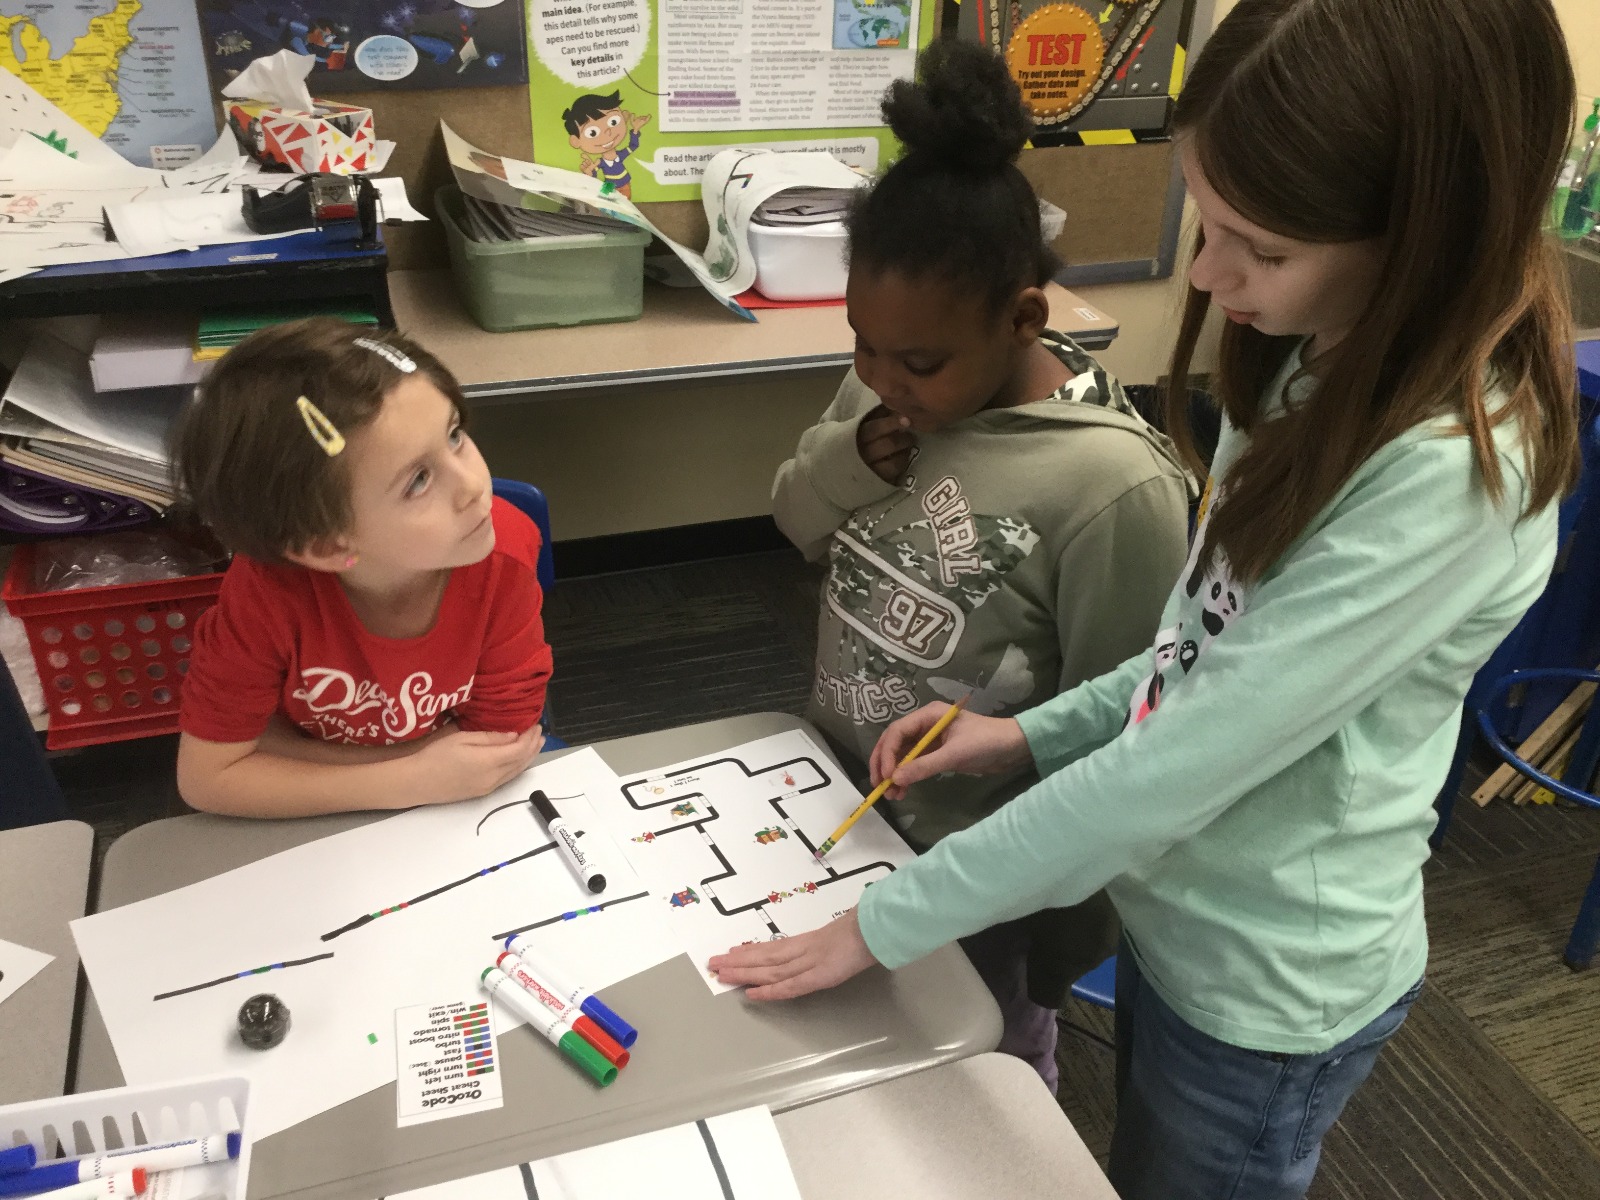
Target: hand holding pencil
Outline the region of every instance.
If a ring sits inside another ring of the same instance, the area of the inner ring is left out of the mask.
[[[868,796],[818,848],[815,857],[820,859],[830,852],[849,829],[886,793],[893,783],[892,773],[883,777]],[[948,709],[919,740],[897,765],[902,767],[913,761],[944,732],[964,707],[970,697],[970,693]]]
[[[1015,719],[987,717],[966,710],[946,725],[914,759],[906,752],[927,735],[952,708],[936,703],[925,706],[892,723],[882,734],[869,759],[872,778],[889,782],[886,794],[890,799],[900,799],[907,787],[942,773],[955,772],[977,775],[1007,774],[1032,764],[1032,753]]]

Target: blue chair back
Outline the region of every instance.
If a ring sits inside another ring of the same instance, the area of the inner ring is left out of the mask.
[[[1467,700],[1468,712],[1486,703],[1493,727],[1510,743],[1523,741],[1565,697],[1567,689],[1558,681],[1537,680],[1520,689],[1494,691],[1493,684],[1513,670],[1592,667],[1600,658],[1600,608],[1592,600],[1600,591],[1600,405],[1585,401],[1581,433],[1582,471],[1577,489],[1559,505],[1558,561],[1548,587],[1479,673]]]
[[[1117,956],[1114,954],[1072,984],[1070,992],[1073,997],[1108,1010],[1115,1010],[1115,980]]]
[[[492,480],[493,494],[518,508],[534,522],[540,532],[541,544],[536,566],[536,573],[541,590],[546,596],[551,592],[554,582],[554,565],[548,502],[540,489],[525,482],[496,478]],[[569,744],[550,732],[550,708],[547,696],[544,719],[546,729],[545,750],[566,749]]]
[[[492,481],[493,494],[513,505],[533,520],[540,532],[541,544],[537,565],[537,578],[542,590],[548,594],[554,585],[554,565],[548,502],[540,489],[528,483],[494,477]]]

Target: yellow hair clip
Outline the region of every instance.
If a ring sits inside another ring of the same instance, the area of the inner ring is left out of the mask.
[[[310,433],[321,449],[330,457],[338,456],[344,449],[346,444],[345,439],[335,425],[306,396],[301,396],[296,401],[297,407]]]

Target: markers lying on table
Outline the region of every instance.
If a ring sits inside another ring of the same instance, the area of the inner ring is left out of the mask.
[[[505,948],[518,956],[522,962],[548,990],[565,1002],[578,1008],[624,1048],[631,1048],[638,1036],[637,1030],[610,1009],[586,988],[574,984],[540,957],[527,935],[518,935],[506,939]]]
[[[549,990],[516,954],[506,950],[496,959],[496,966],[553,1014],[564,1019],[601,1054],[620,1069],[626,1066],[630,1057],[630,1052],[619,1044],[578,1008],[566,1002]]]
[[[601,1086],[607,1086],[615,1079],[618,1069],[571,1027],[570,1022],[546,1009],[498,968],[489,966],[480,977],[481,985],[490,995],[523,1018],[532,1027],[576,1063]]]
[[[94,1200],[101,1197],[123,1198],[144,1194],[149,1179],[145,1168],[137,1167],[112,1176],[84,1181],[38,1193],[39,1200]]]
[[[844,821],[816,850],[814,856],[819,861],[831,851],[850,828],[882,797],[893,782],[894,771],[891,771],[868,795],[863,801]],[[966,705],[971,696],[971,691],[946,711],[928,731],[896,765],[895,772],[913,761],[946,729]]]
[[[239,1132],[187,1139],[153,1145],[135,1146],[94,1156],[43,1164],[21,1173],[0,1175],[0,1197],[38,1192],[122,1176],[136,1169],[151,1172],[167,1171],[225,1161],[239,1157],[242,1138]],[[95,1191],[84,1195],[126,1194]]]
[[[606,887],[606,878],[578,844],[576,833],[542,790],[534,790],[528,799],[562,854],[591,893],[601,893]]]
[[[24,1144],[0,1149],[0,1177],[27,1170],[33,1167],[37,1160],[37,1153],[31,1144]]]

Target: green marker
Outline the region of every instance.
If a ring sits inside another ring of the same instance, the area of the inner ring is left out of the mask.
[[[532,1028],[554,1044],[602,1087],[610,1084],[617,1076],[617,1068],[597,1051],[576,1031],[565,1017],[553,1013],[539,1004],[497,967],[488,967],[479,978],[482,986],[493,997],[528,1023]]]

